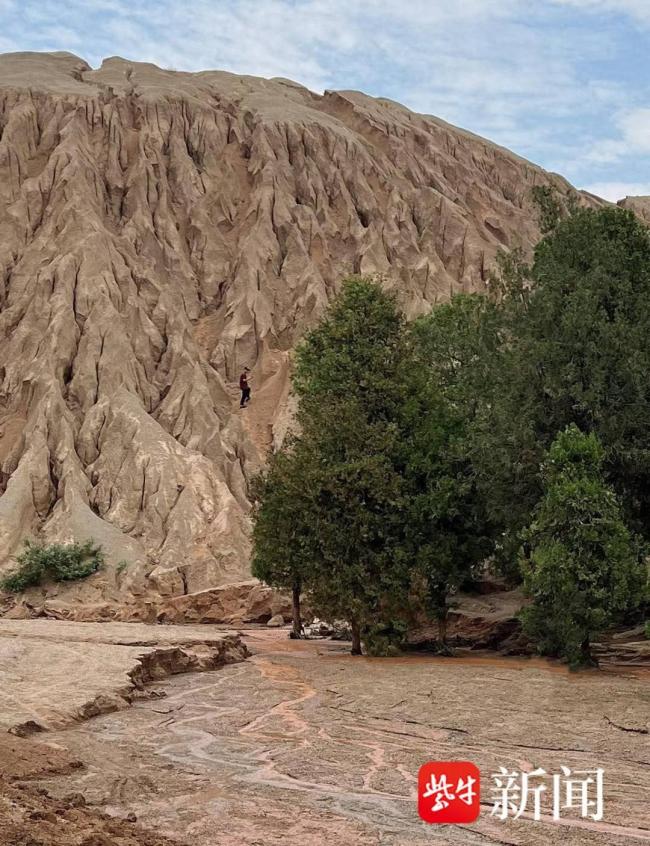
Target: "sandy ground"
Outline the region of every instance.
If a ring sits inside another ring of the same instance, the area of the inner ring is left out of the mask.
[[[192,846],[245,846],[282,844],[355,846],[418,846],[422,844],[498,844],[628,846],[650,842],[650,742],[647,734],[650,688],[646,671],[568,673],[565,669],[536,660],[479,657],[374,659],[349,657],[345,645],[326,641],[296,642],[286,640],[286,632],[257,629],[243,635],[254,656],[244,662],[207,673],[176,676],[158,685],[166,697],[134,702],[133,707],[38,737],[65,749],[84,765],[59,776],[39,776],[35,784],[48,790],[53,802],[74,794],[85,797],[85,813],[107,813],[134,834],[134,826]],[[569,816],[558,823],[526,819],[501,821],[490,817],[490,786],[484,784],[481,818],[468,826],[425,826],[416,813],[415,780],[419,766],[428,760],[475,761],[485,776],[501,765],[518,769],[543,767],[551,774],[564,765],[575,769],[605,768],[605,815],[600,824]],[[138,819],[137,825],[125,821],[130,813]]]
[[[5,846],[171,846],[171,841],[154,831],[142,829],[134,818],[115,818],[96,808],[87,807],[83,795],[76,793],[50,795],[46,788],[32,781],[48,773],[67,773],[82,765],[62,750],[30,740],[24,740],[0,734],[0,845]]]
[[[0,620],[0,728],[24,735],[47,729],[63,727],[73,722],[129,706],[134,697],[152,695],[143,687],[147,683],[179,672],[210,669],[245,658],[246,651],[237,634],[204,626],[151,626],[143,624],[101,623],[78,623],[49,620]]]

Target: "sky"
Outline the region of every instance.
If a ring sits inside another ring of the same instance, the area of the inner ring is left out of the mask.
[[[179,70],[219,69],[267,77],[279,76],[295,80],[318,92],[328,89],[354,89],[399,101],[415,111],[434,115],[499,143],[540,165],[567,177],[574,185],[613,200],[629,195],[650,193],[650,0],[335,0],[194,0],[190,3],[165,0],[0,0],[0,52],[67,50],[98,67],[104,58],[116,55]]]

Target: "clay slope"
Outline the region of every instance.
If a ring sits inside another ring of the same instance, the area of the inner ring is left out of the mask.
[[[67,590],[89,602],[143,594],[182,595],[248,577],[248,482],[270,444],[286,427],[289,350],[321,311],[346,273],[380,273],[412,316],[455,291],[482,290],[498,247],[531,246],[538,234],[529,195],[534,184],[551,184],[566,193],[569,183],[480,138],[387,101],[352,92],[328,92],[320,97],[293,83],[212,72],[188,74],[112,58],[95,71],[75,55],[59,54],[7,54],[0,58],[0,565],[4,570],[24,537],[38,533],[52,539],[95,538],[109,553],[104,572]],[[243,415],[237,410],[235,378],[243,364],[253,368],[254,403]]]

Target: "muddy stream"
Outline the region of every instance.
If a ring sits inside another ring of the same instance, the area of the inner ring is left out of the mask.
[[[83,792],[87,800],[119,816],[134,812],[143,825],[197,846],[252,846],[256,844],[416,846],[420,844],[598,844],[616,846],[650,843],[650,738],[644,731],[650,715],[650,686],[647,675],[622,671],[573,674],[542,661],[484,657],[371,659],[349,657],[346,645],[325,641],[293,642],[283,632],[259,630],[244,633],[253,655],[248,661],[209,673],[176,676],[158,687],[166,696],[135,703],[131,709],[95,718],[63,732],[51,733],[47,739],[65,745],[86,764],[86,769],[45,783],[52,793]],[[578,770],[605,768],[605,818],[598,823],[573,815],[559,820],[500,820],[490,816],[493,801],[490,774],[502,765],[517,770],[541,767],[554,774],[562,765]],[[468,826],[427,826],[418,819],[415,799],[418,768],[427,760],[472,760],[483,772],[482,815]]]

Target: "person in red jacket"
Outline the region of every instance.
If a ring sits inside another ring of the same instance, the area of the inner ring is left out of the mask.
[[[239,385],[241,392],[240,408],[244,408],[250,400],[251,392],[250,386],[248,384],[248,378],[249,368],[245,367],[239,378]]]

